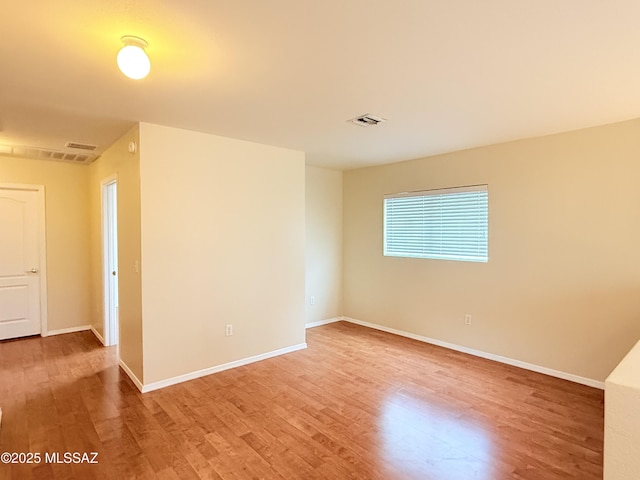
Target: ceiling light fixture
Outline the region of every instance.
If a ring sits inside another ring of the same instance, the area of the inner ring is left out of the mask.
[[[124,47],[118,52],[117,59],[118,66],[124,75],[132,79],[137,80],[144,78],[149,74],[151,65],[145,49],[149,45],[144,39],[133,36],[123,36],[120,40],[124,43]]]

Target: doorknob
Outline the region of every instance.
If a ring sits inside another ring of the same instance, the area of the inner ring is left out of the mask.
[[[28,269],[27,273],[38,273],[38,269],[37,268],[33,268],[29,270]]]
[[[116,271],[112,271],[112,275],[115,276],[116,276]]]

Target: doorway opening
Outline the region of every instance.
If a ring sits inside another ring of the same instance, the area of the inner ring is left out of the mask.
[[[103,250],[104,320],[104,338],[106,346],[117,345],[119,340],[118,309],[119,305],[118,296],[118,263],[117,218],[117,177],[113,176],[101,181],[102,191]]]

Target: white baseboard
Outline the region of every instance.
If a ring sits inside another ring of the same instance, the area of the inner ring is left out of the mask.
[[[94,326],[91,326],[90,329],[92,332],[96,337],[102,344],[103,346],[105,345],[105,341],[102,335],[96,330]]]
[[[77,332],[90,330],[92,326],[88,325],[84,325],[82,326],[72,327],[68,328],[55,330],[51,330],[47,331],[45,335],[41,335],[44,336],[51,336]]]
[[[600,381],[579,376],[556,370],[501,356],[446,342],[399,330],[384,326],[363,321],[347,317],[341,317],[344,321],[393,334],[409,338],[449,349],[487,359],[547,375],[592,387],[604,390],[605,383]]]
[[[343,320],[343,317],[335,317],[333,318],[327,319],[314,322],[306,323],[305,326],[306,329],[313,328],[315,327],[324,325],[337,322]]]
[[[181,375],[167,379],[147,384],[142,386],[141,392],[145,393],[187,381],[241,366],[260,361],[277,356],[293,352],[307,348],[306,342],[292,346],[283,348],[262,354],[219,365]]]
[[[132,371],[125,362],[121,359],[120,358],[119,363],[120,366],[123,370],[129,377],[140,392],[144,393],[144,388],[143,384]]]

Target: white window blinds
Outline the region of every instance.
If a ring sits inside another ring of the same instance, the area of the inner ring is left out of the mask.
[[[488,262],[488,190],[486,185],[386,195],[384,199],[384,256],[392,256],[441,259],[480,262]]]

